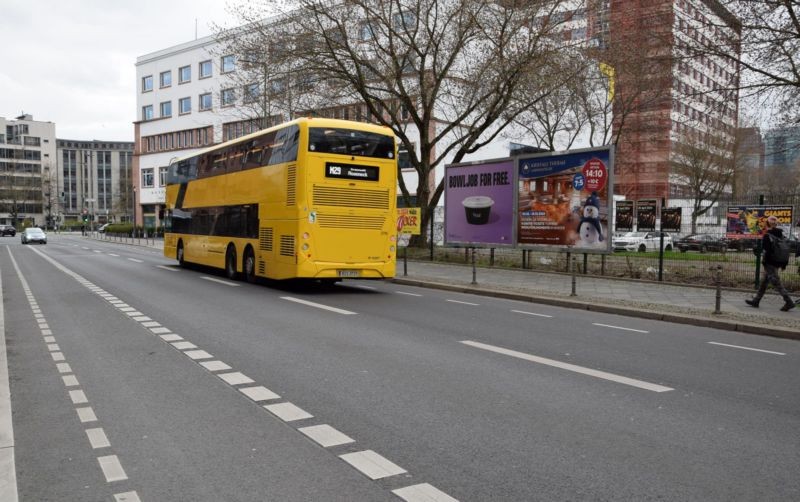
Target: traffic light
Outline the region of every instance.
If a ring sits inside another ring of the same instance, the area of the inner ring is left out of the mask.
[[[83,217],[83,222],[86,223],[89,221],[89,216],[88,214],[84,214]]]

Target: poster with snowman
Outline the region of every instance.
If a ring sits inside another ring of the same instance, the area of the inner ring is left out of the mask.
[[[611,237],[609,233],[609,218],[613,196],[613,147],[597,148],[521,156],[516,159],[517,187],[516,242],[519,247],[591,253],[611,252]]]

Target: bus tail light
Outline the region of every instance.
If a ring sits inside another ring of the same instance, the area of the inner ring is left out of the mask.
[[[308,232],[304,232],[302,235],[303,239],[305,240],[309,239],[310,236]]]
[[[396,241],[396,237],[395,235],[391,235],[390,238],[390,242],[394,242]]]
[[[310,247],[308,243],[304,243],[302,246],[302,250],[304,251],[308,251],[309,247]]]
[[[391,253],[395,252],[395,247],[393,244],[389,249]]]

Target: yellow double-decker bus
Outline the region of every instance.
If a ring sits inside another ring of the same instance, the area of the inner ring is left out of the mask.
[[[208,148],[172,163],[169,167],[166,194],[164,256],[176,259],[182,265],[191,263],[224,269],[229,278],[242,277],[253,283],[259,277],[278,279],[306,278],[333,281],[348,278],[380,279],[394,277],[396,260],[396,205],[397,153],[394,136],[390,129],[370,124],[322,118],[302,118]]]

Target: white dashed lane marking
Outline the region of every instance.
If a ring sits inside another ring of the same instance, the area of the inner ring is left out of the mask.
[[[339,456],[341,458],[368,477],[373,480],[379,479],[408,472],[406,470],[398,466],[375,452],[371,450],[367,450],[343,455]]]
[[[706,342],[709,344],[739,349],[764,353],[776,355],[780,355],[782,356],[787,354],[785,353],[767,350],[748,347],[728,344],[716,342]]]
[[[120,481],[128,479],[126,474],[121,465],[117,456],[115,455],[109,455],[111,456],[98,457],[98,461],[105,477],[107,482],[111,482]]]
[[[338,308],[304,300],[292,297],[279,297],[282,299],[293,302],[333,312],[339,313],[345,315],[356,315],[356,312],[354,312]]]
[[[404,295],[417,297],[421,297],[424,295],[419,294],[402,291],[396,291],[397,295],[398,294]]]
[[[393,490],[393,493],[407,502],[458,502],[458,501],[429,484],[425,483],[423,484],[414,485],[399,489]]]
[[[447,303],[448,302],[459,304],[474,306],[480,306],[480,304],[462,301],[455,300],[451,299],[446,299]]]
[[[255,386],[253,387],[241,388],[238,390],[254,401],[264,401],[278,399],[281,397],[272,391],[263,386]]]
[[[313,418],[311,414],[291,403],[282,403],[270,405],[266,405],[263,407],[272,413],[282,420],[287,422]]]
[[[137,259],[133,258],[127,258],[127,260],[138,263],[144,263],[144,261],[142,260]]]
[[[641,333],[649,333],[649,331],[629,328],[611,325],[602,324],[598,323],[591,323],[596,326],[622,330]]]
[[[103,429],[101,428],[94,428],[90,429],[86,429],[86,433],[89,439],[91,445],[93,449],[97,449],[101,448],[110,447],[111,445]]]
[[[228,281],[215,278],[206,276],[202,276],[199,278],[209,281],[221,284],[232,287],[237,287],[241,286],[239,284]]]
[[[663,392],[675,390],[668,387],[655,384],[610,373],[542,357],[477,342],[471,341],[461,341],[460,343],[476,348],[541,364],[570,371],[581,374],[643,389],[655,392]]]
[[[514,310],[510,311],[512,312],[527,315],[532,316],[548,318],[552,318],[554,316],[537,313],[524,311]]]
[[[300,428],[298,430],[325,448],[356,442],[351,438],[327,424]]]
[[[174,267],[165,266],[161,265],[159,265],[155,267],[158,268],[169,271],[174,272],[179,272],[180,270]]]

